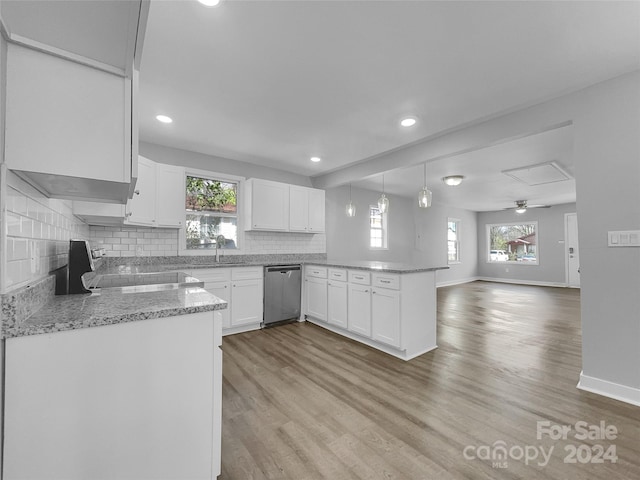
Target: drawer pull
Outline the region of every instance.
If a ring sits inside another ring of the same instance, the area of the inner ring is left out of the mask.
[[[380,280],[381,284],[382,283],[388,284],[392,282],[388,280],[387,280]]]
[[[354,278],[359,280],[363,280],[365,278],[362,276],[354,276]]]

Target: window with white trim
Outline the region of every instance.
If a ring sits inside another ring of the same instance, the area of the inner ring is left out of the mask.
[[[238,249],[238,181],[209,177],[201,175],[186,175],[186,224],[184,229],[186,238],[186,250],[215,250],[217,241],[221,234],[224,238],[224,243],[218,245],[218,249]]]
[[[371,205],[369,209],[370,213],[370,249],[388,249],[388,244],[387,213],[381,213],[377,205]]]
[[[460,263],[460,225],[461,221],[458,219],[448,218],[447,238],[448,256],[448,264],[453,264]]]

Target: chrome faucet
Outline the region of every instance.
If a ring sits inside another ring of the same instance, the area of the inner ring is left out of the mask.
[[[219,235],[215,237],[215,244],[216,248],[215,255],[215,262],[218,263],[219,261],[219,250],[218,252],[219,245],[223,245],[226,243],[226,239],[223,235]]]

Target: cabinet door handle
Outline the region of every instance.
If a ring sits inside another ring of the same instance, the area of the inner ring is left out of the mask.
[[[369,290],[368,289],[363,292],[368,293],[369,293]]]
[[[132,212],[129,212],[125,214],[126,217],[130,217],[132,214]]]
[[[372,294],[376,294],[376,291],[372,291]]]
[[[140,191],[139,190],[135,190],[134,192],[136,195],[140,195]]]

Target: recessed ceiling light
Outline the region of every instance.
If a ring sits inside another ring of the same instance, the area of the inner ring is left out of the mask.
[[[220,2],[222,0],[198,0],[201,4],[207,7],[213,7],[217,6]]]
[[[321,160],[321,158],[319,157],[311,157],[310,160],[315,163],[320,162]]]
[[[400,122],[401,126],[405,127],[409,127],[413,126],[417,123],[417,119],[414,117],[409,117],[402,119]]]
[[[452,176],[447,176],[442,178],[442,180],[446,185],[451,186],[457,186],[461,184],[463,179],[464,179],[464,176],[460,175],[450,175]]]
[[[165,115],[157,115],[156,118],[159,122],[168,124],[173,122],[172,118]]]

